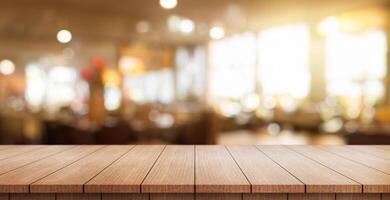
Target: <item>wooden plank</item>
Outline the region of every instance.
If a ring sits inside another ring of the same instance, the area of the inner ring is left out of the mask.
[[[15,169],[42,159],[61,152],[74,147],[74,146],[55,145],[57,146],[48,146],[41,148],[36,149],[36,150],[32,149],[31,151],[20,154],[0,161],[0,174],[3,174]]]
[[[195,200],[195,195],[193,194],[184,193],[170,194],[167,193],[163,194],[159,194],[153,193],[155,194],[150,194],[150,200]]]
[[[294,177],[292,175],[266,156],[255,147],[253,146],[226,146],[239,166],[242,170],[249,181],[251,185],[253,193],[300,193],[305,192],[305,188],[304,184]]]
[[[352,148],[356,150],[370,154],[378,157],[386,159],[390,159],[390,150],[386,150],[386,149],[375,146],[359,145],[350,145],[352,146],[348,146],[348,148]]]
[[[142,193],[194,193],[194,185],[195,181],[194,172],[195,168],[194,164],[195,160],[194,153],[194,146],[168,146],[161,155],[157,162],[152,169],[142,184]]]
[[[9,200],[10,196],[9,198],[10,194],[6,193],[8,194],[0,194],[0,200]]]
[[[287,200],[287,194],[243,194],[243,200]]]
[[[1,160],[17,156],[18,155],[23,154],[27,152],[31,152],[40,148],[42,148],[45,146],[41,145],[36,145],[32,146],[28,145],[13,145],[15,146],[11,146],[8,148],[4,149],[1,151],[0,152],[0,160]]]
[[[382,194],[381,199],[384,200],[390,200],[390,194]]]
[[[318,194],[320,193],[314,194],[309,194],[305,193],[307,194],[288,194],[288,200],[336,200],[335,194]]]
[[[34,193],[83,193],[83,185],[86,183],[111,164],[122,156],[130,150],[134,146],[116,146],[114,145],[105,147],[70,165],[40,180],[30,185],[30,191]]]
[[[388,174],[390,174],[390,160],[384,159],[368,154],[348,148],[345,146],[321,146],[319,147],[328,151],[343,157],[373,168],[379,170]]]
[[[79,194],[73,193],[65,193],[63,194],[56,194],[56,200],[101,200],[101,194],[91,194],[83,193]]]
[[[197,192],[196,196],[196,200],[242,200],[242,196],[243,194],[210,194],[198,194]]]
[[[141,184],[157,159],[160,154],[163,150],[165,146],[159,145],[153,146],[137,146],[127,153],[116,162],[102,172],[91,180],[85,185],[85,192],[90,192],[97,193],[95,192],[111,193],[115,192],[128,193],[140,193]]]
[[[363,185],[363,192],[374,192],[379,193],[386,192],[390,192],[390,175],[386,174],[374,169],[350,160],[344,158],[324,150],[318,147],[312,146],[289,146],[289,148],[307,157],[320,163],[325,166],[334,170],[358,182]]]
[[[60,169],[95,151],[104,146],[94,146],[78,146],[57,154],[51,156],[33,163],[26,165],[15,170],[9,172],[0,176],[0,192],[25,193],[29,193],[29,184],[30,184]]]
[[[336,199],[339,200],[381,200],[381,194],[336,194]]]
[[[25,199],[32,200],[55,200],[55,194],[31,194],[27,193],[19,194],[12,194],[11,192],[10,196],[10,200],[27,200]]]
[[[102,196],[102,200],[149,200],[149,194],[127,194],[109,193],[103,193]]]
[[[242,193],[250,193],[250,185],[246,178],[229,153],[225,147],[216,145],[212,146],[196,146],[196,153],[195,170],[196,192],[199,193]]]
[[[312,160],[285,147],[281,146],[256,146],[264,153],[296,177],[306,185],[306,192],[311,193],[360,193],[362,190],[362,186],[354,181]]]
[[[0,151],[13,148],[19,148],[24,146],[27,147],[27,145],[0,145]]]

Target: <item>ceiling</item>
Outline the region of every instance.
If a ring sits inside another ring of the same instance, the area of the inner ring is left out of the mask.
[[[257,30],[262,27],[280,23],[286,23],[292,21],[320,19],[331,14],[351,9],[364,7],[373,4],[387,4],[387,0],[329,0],[325,1],[317,0],[196,0],[179,0],[178,6],[172,10],[164,10],[159,5],[158,0],[47,0],[0,0],[0,41],[31,41],[44,42],[53,38],[58,30],[65,28],[71,30],[76,40],[107,41],[124,42],[137,39],[163,43],[197,43],[208,39],[207,31],[196,31],[193,35],[173,34],[167,30],[166,19],[173,14],[190,18],[194,21],[198,28],[200,24],[210,27],[215,24],[223,25],[229,33],[244,30]],[[145,20],[151,23],[151,31],[144,34],[137,33],[135,27],[140,20]]]

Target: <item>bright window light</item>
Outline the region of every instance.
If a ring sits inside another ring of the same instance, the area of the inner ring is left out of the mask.
[[[377,100],[384,96],[384,86],[382,82],[386,74],[386,63],[387,45],[386,33],[382,30],[372,30],[358,34],[340,33],[329,35],[326,39],[326,66],[327,90],[327,94],[335,96],[361,96],[363,95],[368,98],[373,98]]]
[[[116,86],[109,85],[104,88],[104,107],[109,111],[113,111],[117,110],[120,106],[121,104],[122,94],[120,88]]]
[[[184,100],[190,97],[196,97],[201,98],[204,93],[205,79],[206,53],[204,47],[198,46],[192,51],[183,47],[179,48],[176,52],[176,77],[177,85],[176,83],[177,88],[176,92],[179,99]]]
[[[160,70],[137,75],[128,75],[125,77],[124,84],[128,92],[129,98],[136,102],[140,103],[151,102],[159,102],[163,103],[168,104],[173,102],[175,98],[174,93],[174,80],[173,71],[170,69],[164,69]]]
[[[310,84],[309,61],[309,29],[307,25],[303,24],[293,24],[295,25],[290,25],[272,28],[261,32],[258,37],[259,61],[259,68],[258,73],[263,91],[263,95],[268,96],[288,96],[300,99],[306,97],[309,91]]]
[[[211,68],[210,71],[210,83],[209,94],[212,99],[221,98],[238,100],[245,95],[254,92],[255,88],[255,78],[256,54],[256,38],[254,34],[250,33],[245,33],[237,35],[222,40],[214,41],[210,43],[209,55]]]

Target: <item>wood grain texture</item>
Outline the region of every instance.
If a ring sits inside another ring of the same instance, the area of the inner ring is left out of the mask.
[[[19,155],[24,153],[29,152],[45,147],[44,145],[32,145],[34,146],[26,145],[10,145],[12,146],[6,145],[0,152],[0,160],[1,160]]]
[[[86,183],[111,164],[130,150],[134,146],[107,146],[70,165],[30,185],[30,191],[34,193],[48,193],[52,192],[61,193],[83,193],[83,185]]]
[[[10,196],[9,198],[10,194],[0,194],[0,200],[9,200]]]
[[[3,174],[15,169],[42,159],[52,155],[54,155],[61,152],[74,147],[74,146],[55,145],[57,146],[48,146],[41,148],[35,149],[37,150],[33,149],[31,151],[22,153],[23,154],[16,155],[0,161],[0,174]]]
[[[306,185],[306,192],[311,193],[358,193],[362,192],[362,185],[324,166],[319,163],[312,160],[285,147],[281,146],[257,146],[258,148],[273,160],[282,166]]]
[[[29,192],[29,184],[30,184],[60,169],[95,151],[104,146],[94,146],[78,146],[38,161],[24,166],[0,176],[0,192],[25,193]]]
[[[243,200],[287,200],[287,194],[243,194]]]
[[[193,194],[189,194],[183,193],[181,194],[150,194],[150,200],[195,200],[195,195]]]
[[[77,194],[71,194],[67,193],[65,194],[56,194],[56,200],[101,200],[101,194],[89,194],[85,193]]]
[[[165,146],[160,145],[156,146],[137,146],[123,156],[116,162],[102,172],[91,180],[85,185],[85,192],[97,192],[110,193],[114,192],[129,193],[140,193],[140,189],[142,181],[143,181]]]
[[[381,200],[381,194],[336,194],[336,199],[339,200]]]
[[[224,146],[196,146],[195,176],[196,188],[196,193],[249,193],[251,188],[250,184],[227,150]]]
[[[381,158],[388,159],[390,160],[390,150],[386,150],[386,149],[375,146],[357,145],[352,145],[347,147],[350,148],[367,153]]]
[[[142,184],[142,193],[194,193],[195,189],[194,190],[195,185],[194,174],[195,167],[194,165],[195,161],[195,157],[194,146],[168,146],[164,151]]]
[[[374,169],[353,161],[344,158],[339,156],[335,156],[334,154],[324,150],[318,147],[312,146],[289,146],[289,148],[313,160],[314,160],[331,169],[350,178],[363,185],[363,192],[374,192],[379,193],[386,192],[390,192],[390,175],[384,173]]]
[[[381,197],[382,200],[390,200],[390,194],[382,194]]]
[[[217,194],[213,193],[215,194],[196,194],[196,200],[242,200],[242,198],[243,194]]]
[[[288,194],[288,200],[336,200],[335,194]]]
[[[365,153],[349,148],[345,146],[321,146],[318,148],[321,148],[338,155],[343,157],[373,168],[379,170],[388,174],[390,174],[390,160],[385,159]]]
[[[149,200],[149,194],[123,194],[107,193],[103,193],[102,196],[102,200]]]
[[[231,154],[248,179],[251,185],[253,193],[300,193],[305,192],[305,187],[303,183],[298,180],[294,177],[292,175],[266,156],[254,146],[226,146]]]
[[[10,200],[56,200],[55,195],[55,194],[23,194],[12,194],[11,192],[10,196]]]

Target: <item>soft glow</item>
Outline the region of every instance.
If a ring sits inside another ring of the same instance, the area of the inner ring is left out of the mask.
[[[46,75],[45,71],[40,68],[36,65],[28,65],[25,70],[26,78],[26,84],[25,97],[29,107],[34,110],[38,110],[44,100],[46,88]]]
[[[15,65],[11,60],[5,59],[0,62],[0,73],[5,75],[9,75],[13,73],[14,73],[15,69]]]
[[[213,39],[217,39],[215,40],[221,39],[225,36],[225,32],[223,28],[218,26],[214,26],[216,27],[212,27],[209,32],[209,36]]]
[[[328,17],[319,23],[318,30],[321,34],[325,35],[329,34],[336,33],[339,31],[340,27],[340,22],[338,18],[333,16],[329,17]]]
[[[195,26],[192,20],[186,19],[185,19],[181,21],[180,24],[180,31],[184,33],[190,33],[194,31]]]
[[[152,102],[159,102],[167,104],[173,102],[175,97],[174,94],[174,79],[173,72],[170,68],[157,71],[149,72],[137,75],[130,75],[126,76],[124,81],[124,85],[128,91],[129,98],[139,103]]]
[[[204,96],[205,89],[205,85],[206,57],[206,52],[204,46],[198,46],[193,50],[183,47],[177,49],[175,57],[176,71],[176,95],[180,100],[184,100],[188,98],[196,97],[201,98]]]
[[[107,86],[114,86],[119,87],[121,83],[121,77],[117,70],[111,69],[109,68],[104,70],[102,75],[103,83]]]
[[[219,109],[221,114],[226,117],[232,117],[238,115],[241,111],[241,105],[239,103],[230,101],[224,101],[219,104]]]
[[[150,23],[146,21],[139,21],[141,22],[137,23],[136,28],[137,32],[140,33],[146,33],[150,31]]]
[[[60,30],[57,34],[57,40],[61,43],[69,43],[72,39],[72,35],[70,31],[66,30]]]
[[[53,66],[48,73],[47,82],[46,97],[45,102],[49,111],[54,111],[62,106],[71,104],[74,99],[76,95],[74,88],[77,80],[77,73],[75,68],[66,66]]]
[[[218,102],[217,99],[220,98],[240,100],[243,96],[254,92],[256,83],[254,73],[255,75],[256,59],[256,38],[254,34],[250,33],[243,33],[226,38],[222,40],[212,41],[209,46],[210,70],[210,75],[209,94],[212,100]]]
[[[177,0],[160,0],[160,6],[165,9],[172,9],[176,7],[178,3]]]
[[[367,82],[367,93],[379,97],[383,95],[383,86],[380,82],[384,77],[386,73],[386,62],[387,44],[385,32],[377,30],[379,31],[371,31],[358,35],[356,35],[341,33],[327,37],[326,50],[326,75],[328,82],[328,94],[333,95],[362,95],[364,87],[359,82],[363,83]]]
[[[259,68],[258,72],[263,90],[263,95],[270,96],[291,96],[300,99],[306,97],[309,91],[310,84],[309,61],[309,29],[307,25],[303,24],[294,24],[296,25],[291,25],[273,28],[264,31],[260,33],[258,38],[259,60]]]
[[[104,88],[104,107],[109,111],[113,111],[117,110],[120,107],[121,103],[122,94],[119,88],[115,86],[109,85]]]
[[[258,95],[254,93],[252,93],[250,94],[245,96],[241,99],[241,103],[244,109],[249,112],[254,111],[260,104],[260,99]]]
[[[384,95],[384,87],[383,80],[386,74],[387,56],[387,42],[385,30],[372,30],[363,32],[359,34],[352,34],[339,32],[328,36],[326,42],[326,68],[327,90],[328,95],[339,97],[339,102],[343,107],[343,116],[353,119],[358,118],[363,106],[374,106]],[[363,102],[361,97],[365,97]]]
[[[272,123],[268,125],[267,128],[267,132],[271,135],[276,135],[280,133],[281,129],[280,125],[276,123]]]

